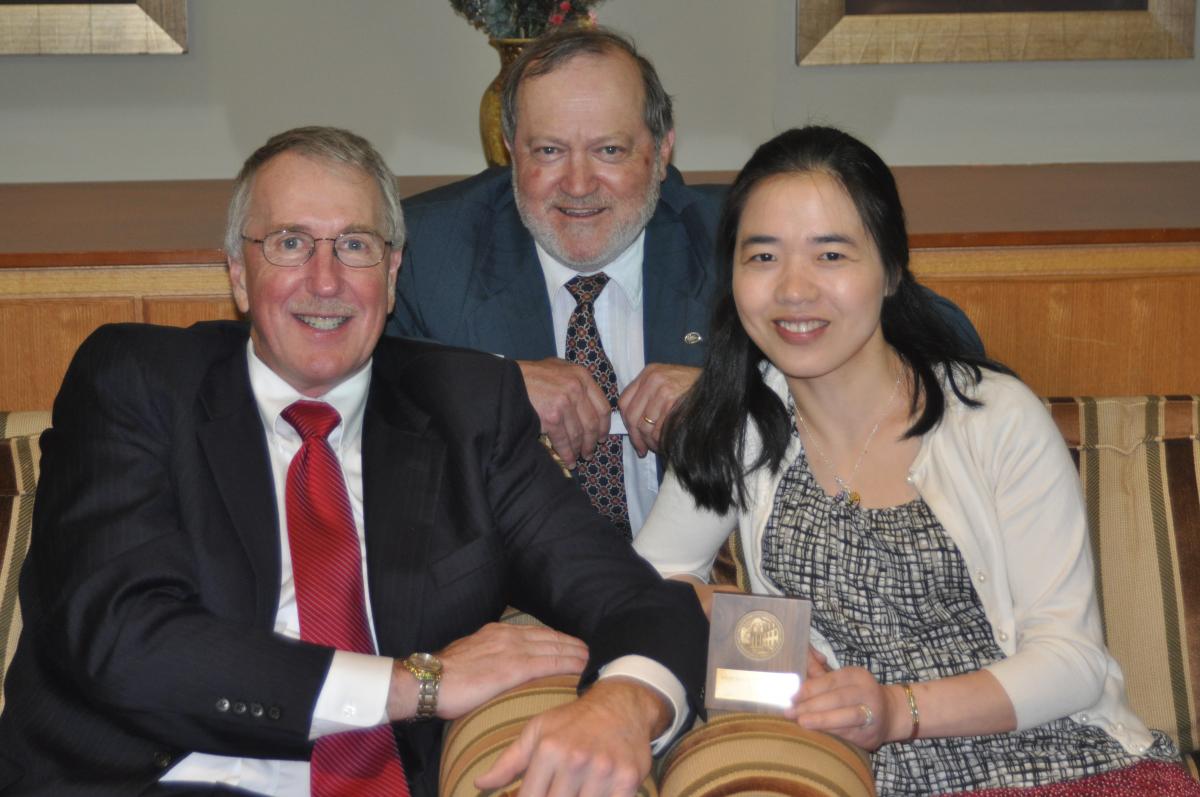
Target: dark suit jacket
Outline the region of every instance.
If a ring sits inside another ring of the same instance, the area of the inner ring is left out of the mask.
[[[7,707],[0,721],[0,793],[23,795],[174,793],[156,784],[163,771],[190,751],[273,758],[308,758],[308,722],[333,652],[272,633],[280,586],[279,536],[265,436],[249,386],[243,325],[211,322],[187,330],[134,325],[103,327],[81,346],[55,402],[53,430],[46,432],[32,544],[20,584],[25,627],[6,683]],[[695,702],[703,677],[705,622],[689,589],[664,583],[595,513],[536,440],[538,425],[515,366],[499,358],[417,342],[383,339],[374,355],[362,440],[365,529],[370,593],[380,652],[391,657],[438,649],[496,618],[508,602],[588,641],[592,657],[586,677],[617,655],[636,653],[656,658],[679,676]],[[434,795],[440,722],[394,726],[415,795]]]
[[[533,240],[519,216],[513,195],[510,169],[492,169],[465,180],[404,201],[409,238],[397,285],[397,304],[388,328],[390,334],[424,338],[479,349],[518,359],[539,359],[557,355],[551,309]],[[721,190],[688,187],[672,166],[663,185],[658,207],[647,227],[644,254],[643,286],[645,361],[700,366],[704,361],[712,303],[720,281],[713,266],[712,249]],[[684,339],[688,332],[698,332],[704,339],[690,344]]]
[[[556,355],[551,307],[532,237],[519,218],[513,194],[510,170],[497,168],[404,201],[409,238],[397,284],[397,304],[388,328],[388,334],[422,338],[478,349],[518,359],[539,359]],[[714,303],[729,276],[714,260],[714,235],[725,186],[686,186],[677,170],[669,166],[657,209],[645,231],[643,320],[646,362],[698,366],[703,365]],[[930,292],[949,327],[970,347],[982,355],[983,345],[966,315],[954,303]],[[698,332],[703,340],[689,344],[688,332]]]

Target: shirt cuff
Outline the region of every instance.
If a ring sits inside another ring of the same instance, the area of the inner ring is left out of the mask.
[[[660,693],[671,704],[674,714],[673,721],[665,732],[651,742],[651,752],[656,755],[663,751],[681,730],[688,716],[686,691],[677,677],[667,668],[655,660],[639,655],[627,655],[616,659],[601,668],[598,678],[602,679],[616,676],[631,678],[640,682]]]
[[[386,707],[393,667],[393,658],[336,650],[331,665],[315,705],[309,736],[311,740],[330,734],[382,725],[386,720]]]

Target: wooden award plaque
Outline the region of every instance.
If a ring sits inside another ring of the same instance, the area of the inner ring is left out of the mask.
[[[791,704],[791,699],[801,686],[806,670],[812,602],[803,599],[735,593],[716,592],[713,596],[705,706],[711,711],[748,711],[762,713],[779,713]]]

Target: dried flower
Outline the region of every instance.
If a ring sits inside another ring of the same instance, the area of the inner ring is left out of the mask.
[[[474,26],[493,38],[534,38],[551,29],[572,24],[591,26],[596,25],[596,17],[593,8],[604,0],[450,0],[451,7]]]

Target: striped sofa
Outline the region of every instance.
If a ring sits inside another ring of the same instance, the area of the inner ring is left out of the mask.
[[[1200,395],[1050,399],[1046,402],[1076,460],[1086,499],[1107,642],[1124,669],[1130,700],[1143,720],[1174,737],[1193,769],[1200,745],[1200,462]],[[643,794],[685,794],[695,797],[751,791],[815,794],[869,794],[871,785],[861,783],[862,763],[852,751],[763,718],[724,719],[692,732],[660,766],[660,783],[646,783]],[[48,413],[0,413],[0,686],[21,626],[16,592],[18,571],[29,542],[38,463],[38,434],[49,422]],[[447,734],[442,786],[447,794],[471,794],[470,779],[529,714],[572,696],[570,684],[536,684],[523,694],[503,696],[453,726]],[[745,583],[735,548],[721,563],[721,579]]]

